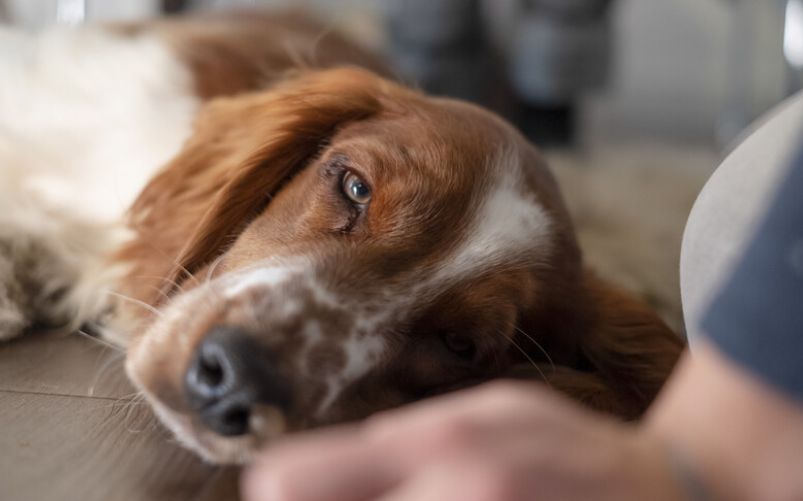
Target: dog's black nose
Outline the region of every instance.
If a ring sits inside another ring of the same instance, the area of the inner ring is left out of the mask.
[[[238,328],[221,326],[213,329],[208,333],[198,347],[185,376],[185,391],[191,407],[197,412],[204,423],[217,433],[224,436],[236,436],[248,433],[251,414],[257,404],[272,405],[284,410],[289,405],[289,391],[276,372],[269,353],[251,336]]]

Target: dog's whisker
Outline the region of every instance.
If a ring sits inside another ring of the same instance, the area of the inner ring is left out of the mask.
[[[141,399],[140,400],[135,393],[122,396],[115,399],[103,408],[112,408],[114,412],[121,412],[128,409],[129,407],[147,405],[147,403]]]
[[[192,279],[197,285],[201,285],[201,283],[196,276],[180,263],[176,259],[174,256],[168,254],[168,253],[152,244],[149,244],[150,248],[164,257],[178,270],[188,279]],[[150,277],[160,279],[170,284],[183,292],[183,290],[178,282],[165,277]]]
[[[167,277],[162,276],[148,275],[139,275],[131,278],[137,279],[150,280],[157,280],[163,283],[170,285],[174,288],[180,292],[185,292],[185,291],[181,284],[174,280]],[[163,291],[160,292],[167,298],[169,296]],[[153,287],[158,289],[160,287],[154,286]]]
[[[208,270],[204,281],[206,284],[210,283],[213,275],[215,271],[220,264],[225,256],[221,255],[213,261]]]
[[[80,329],[76,329],[75,333],[103,346],[124,355],[125,350],[119,346],[116,345],[105,340],[101,337],[87,333],[86,331]]]
[[[516,331],[523,335],[530,341],[543,353],[549,363],[554,373],[555,365],[553,360],[545,348],[536,340],[532,336],[528,334],[519,327],[515,325],[513,325]]]
[[[131,396],[139,392],[134,393],[115,398],[99,397],[108,401],[100,405],[93,405],[78,409],[75,411],[79,413],[83,412],[92,413],[101,410],[111,410],[111,415],[122,412],[131,406],[138,406],[140,407],[147,406],[147,402],[144,401],[135,396],[132,399]]]
[[[156,287],[158,286],[154,286],[150,285],[152,286],[146,286],[150,289],[153,290],[162,298],[166,301],[170,300],[170,296],[164,291],[164,288]]]
[[[156,308],[145,302],[135,298],[110,290],[106,290],[105,292],[110,295],[139,306],[159,317],[163,317],[163,313]]]
[[[145,398],[141,391],[135,391],[121,396],[116,399],[120,402],[124,404],[139,403]]]
[[[510,341],[511,345],[515,347],[529,362],[536,370],[547,385],[551,387],[552,386],[549,379],[534,360],[532,358],[513,338],[506,335],[499,329],[499,334],[503,337]]]
[[[141,433],[150,429],[154,424],[154,416],[149,412],[144,412],[140,410],[144,408],[140,404],[145,402],[138,402],[135,404],[130,404],[125,407],[125,415],[122,421],[125,423],[127,432],[135,434]],[[137,420],[140,422],[131,423],[132,418]]]
[[[150,275],[137,275],[129,278],[139,280],[156,280],[170,284],[176,288],[181,290],[181,285],[174,280],[164,276]]]
[[[96,388],[101,379],[114,365],[119,363],[124,358],[125,354],[121,352],[115,352],[113,356],[108,357],[99,368],[96,372],[95,377],[94,377],[89,389],[89,396],[94,396]],[[102,357],[102,354],[98,355]]]
[[[178,270],[184,274],[187,279],[191,279],[196,285],[202,285],[202,282],[189,270],[183,265],[177,261],[178,260],[173,259],[172,263]]]
[[[212,278],[216,270],[223,260],[225,256],[221,255],[213,261],[208,270],[205,279],[203,283],[216,299],[221,300],[222,298],[219,290],[212,285]],[[212,301],[212,305],[214,306],[214,301]]]

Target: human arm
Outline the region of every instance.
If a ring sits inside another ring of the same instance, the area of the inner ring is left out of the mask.
[[[376,499],[413,500],[441,499],[484,500],[691,499],[698,482],[711,499],[779,501],[803,499],[803,410],[726,359],[711,346],[702,346],[694,356],[686,355],[664,393],[642,425],[625,425],[583,410],[546,389],[522,383],[496,383],[382,415],[363,424],[319,432],[278,444],[252,466],[242,482],[246,499],[299,501]],[[677,468],[678,459],[693,478],[686,477]]]

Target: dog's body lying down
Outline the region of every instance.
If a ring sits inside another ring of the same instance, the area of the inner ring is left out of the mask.
[[[377,410],[502,376],[539,379],[591,406],[630,419],[638,417],[654,397],[677,359],[682,344],[646,306],[605,286],[584,271],[571,225],[556,186],[537,151],[500,118],[467,103],[425,96],[359,68],[287,71],[313,49],[320,65],[356,64],[382,70],[371,57],[332,35],[320,40],[318,27],[300,19],[242,14],[31,35],[2,31],[0,93],[0,338],[10,338],[32,327],[87,325],[128,349],[126,371],[162,420],[186,445],[213,462],[246,461],[252,451],[276,433],[364,417]]]

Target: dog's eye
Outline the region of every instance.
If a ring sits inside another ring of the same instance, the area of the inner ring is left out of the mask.
[[[348,172],[343,176],[342,185],[342,189],[347,198],[356,204],[363,205],[367,204],[371,199],[371,191],[367,184],[358,176],[352,172]]]
[[[473,361],[476,354],[476,346],[472,339],[462,335],[451,332],[446,332],[441,335],[443,342],[447,349],[460,358],[467,361]]]

